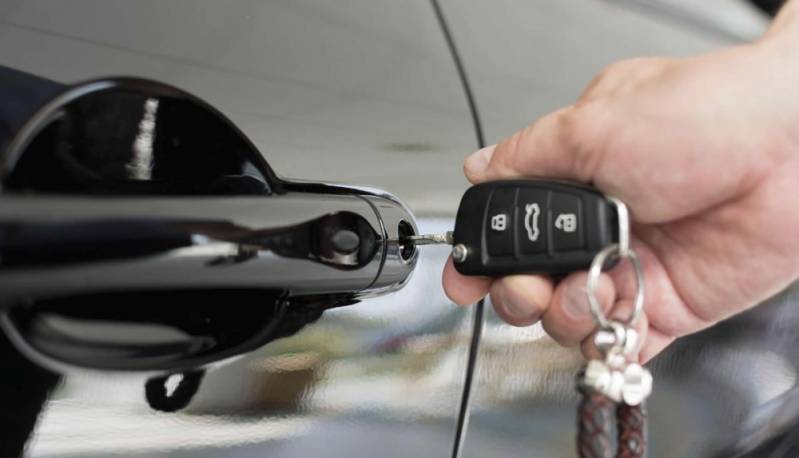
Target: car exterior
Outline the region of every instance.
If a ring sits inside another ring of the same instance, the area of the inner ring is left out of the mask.
[[[199,96],[232,119],[282,177],[375,186],[401,197],[416,215],[420,233],[450,230],[459,199],[468,186],[460,170],[463,157],[484,143],[491,144],[547,112],[572,102],[594,74],[613,61],[636,56],[659,55],[679,56],[711,51],[750,37],[767,21],[740,2],[718,2],[729,19],[707,27],[708,14],[683,8],[670,15],[635,7],[637,2],[506,0],[493,2],[346,0],[333,3],[304,0],[261,2],[168,1],[93,1],[59,2],[31,0],[0,5],[0,64],[66,83],[106,76],[139,76],[166,82]],[[1,361],[23,384],[5,388],[0,397],[11,399],[42,380],[55,386],[45,400],[31,399],[20,414],[39,416],[25,451],[31,457],[372,456],[573,456],[575,394],[572,380],[582,361],[577,351],[558,347],[538,326],[514,328],[501,322],[489,308],[452,306],[439,287],[440,272],[449,252],[446,247],[424,247],[410,283],[397,293],[332,310],[295,334],[209,371],[188,407],[176,413],[155,412],[143,399],[147,375],[89,370],[51,376],[9,355]],[[652,456],[709,456],[731,450],[742,453],[757,449],[763,434],[756,417],[791,398],[796,372],[789,294],[749,314],[679,343],[652,362],[657,384],[650,406]],[[468,80],[465,88],[455,58]]]

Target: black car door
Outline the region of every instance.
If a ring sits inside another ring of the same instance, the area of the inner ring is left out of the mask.
[[[417,215],[421,231],[447,229],[466,182],[459,171],[463,156],[477,147],[472,121],[453,61],[430,3],[350,0],[332,3],[307,1],[241,2],[149,1],[9,2],[0,7],[0,64],[64,83],[106,76],[139,76],[164,81],[200,96],[232,119],[255,144],[275,170],[285,177],[376,186],[402,197]],[[186,409],[170,414],[153,411],[144,400],[145,374],[75,370],[65,374],[43,406],[26,453],[30,456],[385,456],[447,456],[452,452],[472,330],[472,311],[454,306],[444,296],[439,285],[440,270],[448,252],[445,247],[425,250],[410,283],[399,293],[331,311],[296,334],[210,371]],[[17,378],[0,396],[10,400],[50,378],[10,356],[1,372]],[[25,415],[36,416],[36,399],[22,403],[18,418],[6,417],[10,425]],[[219,304],[235,314],[235,304]],[[191,307],[192,303],[175,303],[174,307]]]

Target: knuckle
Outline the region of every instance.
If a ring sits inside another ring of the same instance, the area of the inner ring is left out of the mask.
[[[590,99],[597,95],[601,95],[609,84],[621,77],[627,70],[635,59],[627,59],[608,64],[597,73],[584,91],[581,100]]]
[[[657,62],[659,59],[648,57],[634,57],[617,61],[606,66],[603,72],[610,76],[626,75],[631,70],[649,66]]]
[[[668,59],[649,57],[639,57],[626,59],[612,63],[603,68],[593,79],[582,93],[580,101],[588,101],[608,96],[615,92],[622,91],[625,87],[629,87],[629,83],[642,80],[649,76],[657,74],[669,63]]]
[[[578,106],[564,113],[560,121],[561,125],[562,144],[566,145],[571,154],[571,169],[578,180],[588,182],[593,180],[602,162],[605,140],[608,134],[605,128],[604,115],[599,101],[593,101]]]

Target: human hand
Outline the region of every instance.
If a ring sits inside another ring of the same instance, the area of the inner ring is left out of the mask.
[[[794,37],[788,40],[771,33],[759,42],[699,57],[679,59],[634,59],[613,64],[595,78],[575,104],[544,117],[496,145],[481,150],[468,157],[463,169],[472,183],[519,177],[556,177],[588,183],[628,204],[633,220],[633,245],[644,264],[646,293],[645,312],[638,324],[643,343],[639,359],[646,362],[678,337],[693,333],[754,305],[786,287],[799,276],[799,205],[794,201],[799,194],[799,48]],[[469,304],[489,293],[497,313],[511,325],[526,326],[541,320],[545,331],[563,345],[581,345],[587,357],[594,351],[589,338],[595,328],[585,296],[585,273],[573,273],[555,285],[551,279],[537,275],[517,275],[496,279],[461,276],[448,260],[442,279],[448,296],[457,304]],[[626,318],[632,306],[634,279],[626,262],[601,277],[598,296],[610,317]]]

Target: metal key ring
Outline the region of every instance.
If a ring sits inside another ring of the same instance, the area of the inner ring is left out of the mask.
[[[630,220],[629,211],[625,203],[617,198],[608,196],[607,200],[615,206],[618,223],[619,251],[621,256],[626,256],[630,249]]]
[[[592,315],[597,324],[601,328],[608,328],[609,322],[600,304],[596,297],[596,291],[599,279],[606,261],[611,257],[626,258],[630,260],[635,274],[637,290],[634,299],[634,308],[630,316],[625,324],[632,327],[637,321],[643,311],[644,297],[644,276],[642,266],[639,258],[635,251],[630,248],[623,252],[619,244],[612,244],[601,251],[594,257],[589,270],[586,285],[586,293]]]

